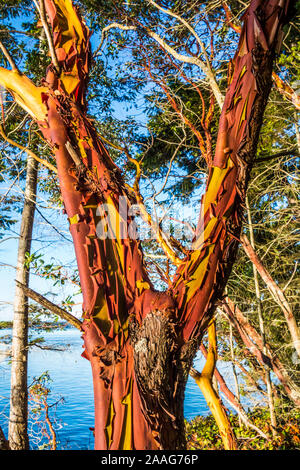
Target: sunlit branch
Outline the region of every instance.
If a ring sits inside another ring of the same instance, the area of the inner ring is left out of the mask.
[[[293,344],[297,352],[300,358],[300,335],[298,327],[290,306],[282,290],[276,283],[270,274],[264,266],[262,262],[257,254],[253,248],[250,242],[244,233],[241,237],[243,247],[245,252],[257,270],[261,277],[264,281],[275,302],[279,305],[283,313],[292,338]]]
[[[225,398],[238,414],[239,416],[246,426],[251,428],[255,430],[262,437],[267,440],[269,440],[268,436],[250,421],[244,409],[236,397],[227,386],[227,385],[223,377],[219,371],[216,366],[214,373],[214,375],[218,382],[221,390],[225,397]],[[208,353],[205,347],[202,342],[200,349],[206,359],[208,354]]]
[[[231,11],[226,2],[222,1],[222,5],[224,9],[226,16],[226,21],[229,26],[236,32],[239,34],[240,34],[242,29],[241,26],[237,25],[233,22],[233,16]]]
[[[194,36],[198,43],[205,57],[206,63],[208,68],[210,69],[210,63],[205,46],[204,44],[195,30],[184,18],[179,15],[168,9],[166,9],[157,4],[154,0],[147,0],[150,4],[154,6],[161,11],[174,18],[175,18],[185,26],[191,33]]]
[[[102,29],[100,42],[94,54],[94,58],[95,57],[99,54],[105,39],[107,31],[108,32],[112,29],[119,29],[124,31],[135,30],[137,29],[136,26],[132,26],[124,25],[123,24],[114,22],[108,25]]]
[[[47,20],[45,7],[44,0],[33,0],[36,7],[39,13],[43,27],[45,32],[52,61],[57,73],[61,72],[60,71],[60,65],[59,65],[54,45],[52,36]]]
[[[283,80],[273,71],[272,74],[272,78],[275,84],[278,91],[285,97],[299,110],[300,110],[300,94],[297,94],[290,85]]]
[[[11,93],[17,104],[18,104],[36,120],[41,122],[41,123],[46,121],[47,110],[45,105],[42,100],[42,93],[45,93],[49,90],[45,87],[38,87],[25,75],[15,70],[10,70],[0,67],[0,83],[5,89]]]

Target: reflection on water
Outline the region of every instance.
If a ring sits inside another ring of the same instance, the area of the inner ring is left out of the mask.
[[[57,407],[56,418],[60,424],[58,431],[59,448],[68,449],[93,449],[93,435],[89,428],[93,427],[94,414],[93,405],[93,389],[90,362],[81,357],[82,349],[82,341],[79,331],[72,329],[63,330],[44,334],[47,345],[58,346],[67,346],[66,351],[56,351],[42,350],[36,347],[31,348],[29,355],[29,371],[28,384],[32,383],[34,377],[38,377],[47,370],[52,380],[50,386],[52,393],[48,400],[51,405],[51,398],[54,402],[60,397],[64,397],[65,401]],[[10,368],[4,352],[9,347],[0,345],[0,368],[0,423],[7,434],[7,421],[9,401]],[[208,413],[208,409],[200,390],[191,377],[187,384],[184,408],[185,417],[189,420],[195,416]],[[200,370],[203,363],[196,359],[195,364]],[[9,330],[2,330],[0,336],[7,334]]]

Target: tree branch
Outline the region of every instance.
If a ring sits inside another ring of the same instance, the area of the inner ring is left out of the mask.
[[[9,450],[9,444],[7,440],[1,427],[0,425],[0,448],[1,452],[3,450]]]
[[[236,397],[227,386],[227,385],[223,377],[217,368],[215,368],[214,375],[218,382],[220,387],[220,389],[223,393],[226,399],[230,404],[236,411],[245,425],[253,429],[261,435],[265,439],[269,440],[268,436],[250,421],[243,407]],[[200,349],[206,359],[208,354],[208,353],[205,347],[202,342]]]
[[[58,75],[60,72],[60,66],[57,57],[55,49],[52,35],[47,20],[45,7],[44,0],[39,0],[39,3],[37,0],[33,0],[36,7],[39,13],[42,24],[45,32],[52,61]]]
[[[143,219],[153,230],[155,234],[156,239],[162,249],[168,258],[177,266],[181,265],[182,260],[177,256],[164,232],[161,229],[158,223],[153,220],[150,214],[147,210],[143,202],[143,198],[140,192],[139,184],[141,176],[141,170],[139,162],[135,159],[130,156],[127,151],[127,157],[129,161],[136,165],[136,176],[134,184],[132,189],[129,185],[125,185],[134,193],[137,203],[139,206],[140,212]]]
[[[261,277],[265,283],[274,300],[280,307],[284,315],[287,325],[289,329],[293,344],[300,358],[300,334],[295,318],[293,314],[290,306],[282,290],[276,283],[270,274],[264,266],[262,262],[252,246],[246,235],[243,234],[241,237],[242,245],[246,254],[256,268]]]
[[[300,94],[299,96],[288,83],[283,80],[274,72],[272,72],[272,78],[280,94],[287,98],[294,105],[296,109],[300,110]]]
[[[42,97],[43,93],[47,93],[49,89],[43,86],[37,86],[25,75],[16,70],[9,70],[0,66],[0,83],[5,89],[11,93],[16,103],[36,120],[40,122],[45,122],[47,118],[47,110],[46,106],[43,102]]]
[[[12,145],[25,152],[31,156],[37,161],[52,171],[57,174],[57,168],[46,160],[42,159],[29,149],[19,144],[8,137],[7,137],[1,124],[0,125],[0,134],[6,142]]]
[[[101,49],[105,39],[106,33],[112,29],[116,28],[117,29],[123,30],[125,31],[134,30],[138,29],[134,26],[123,25],[119,23],[115,22],[108,25],[102,29],[100,43],[97,48],[94,54],[94,57],[96,57],[99,53]]]
[[[267,352],[267,356],[262,352],[263,346],[260,334],[256,330],[237,306],[233,302],[232,300],[227,297],[223,303],[222,310],[228,319],[237,330],[244,344],[249,351],[257,360],[259,364],[268,366],[276,375],[283,386],[288,397],[298,406],[300,406],[300,389],[291,378],[282,363],[271,349],[270,345],[266,342]]]
[[[181,62],[190,64],[198,66],[202,70],[205,75],[218,104],[221,110],[224,102],[224,97],[221,92],[210,67],[207,66],[199,57],[187,56],[179,53],[173,48],[162,38],[156,33],[149,28],[143,26],[143,29],[147,32],[148,36],[155,40],[160,46],[177,60]],[[120,29],[125,31],[138,29],[136,26],[132,25],[129,26],[114,22],[102,29],[102,35],[100,44],[97,49],[95,55],[97,55],[103,43],[105,35],[109,30],[114,29]]]
[[[198,43],[205,57],[206,64],[209,69],[211,68],[210,62],[208,57],[206,49],[203,42],[201,40],[199,36],[193,27],[183,18],[172,11],[168,9],[166,9],[157,4],[154,0],[148,0],[149,3],[154,6],[161,11],[174,18],[175,18],[185,26],[191,33],[194,36]]]
[[[12,68],[13,71],[17,71],[18,73],[18,68],[14,60],[2,42],[0,40],[0,48],[5,57]]]
[[[215,319],[213,320],[208,327],[208,337],[209,345],[205,365],[201,374],[195,369],[191,367],[190,374],[194,379],[201,390],[214,417],[218,426],[225,449],[232,450],[237,450],[237,444],[235,436],[226,412],[220,398],[213,386],[212,381],[216,366],[217,356],[217,345]]]
[[[299,153],[296,147],[295,147],[290,150],[279,152],[272,155],[264,156],[255,160],[255,163],[258,163],[271,160],[275,158],[277,158],[285,156],[296,155],[297,155],[298,157]]]

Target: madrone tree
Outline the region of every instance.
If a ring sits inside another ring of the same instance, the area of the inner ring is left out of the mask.
[[[227,90],[220,119],[215,154],[207,157],[208,177],[194,242],[183,260],[177,256],[173,240],[169,240],[147,214],[139,190],[139,166],[133,188],[125,184],[120,170],[111,159],[87,113],[86,92],[88,84],[91,54],[90,47],[90,32],[71,0],[40,0],[37,5],[48,42],[52,61],[42,82],[36,85],[19,70],[6,50],[2,49],[13,70],[0,68],[0,84],[10,92],[18,104],[35,119],[43,136],[51,147],[55,156],[62,197],[70,225],[78,265],[83,296],[83,318],[82,327],[86,358],[92,363],[95,406],[95,449],[185,449],[183,409],[184,390],[191,365],[204,333],[212,321],[216,304],[222,295],[236,256],[242,223],[247,185],[256,150],[263,115],[271,86],[272,65],[282,37],[282,26],[287,21],[288,0],[252,0],[244,16],[238,49],[229,69]],[[177,268],[174,279],[165,293],[155,290],[144,265],[140,242],[134,235],[134,218],[126,208],[137,202],[155,231],[158,242]],[[103,229],[101,237],[97,228],[100,222]],[[235,446],[228,437],[228,448]]]

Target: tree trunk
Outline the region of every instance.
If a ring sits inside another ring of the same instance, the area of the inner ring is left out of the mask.
[[[29,448],[29,443],[27,431],[28,398],[27,393],[27,367],[28,345],[28,300],[21,287],[16,284],[15,292],[12,340],[11,388],[10,401],[9,430],[9,445],[12,450],[23,450]],[[32,156],[28,155],[24,205],[22,215],[18,251],[16,274],[16,280],[27,286],[29,281],[29,271],[25,265],[25,257],[26,253],[30,253],[35,208],[37,181],[38,163]]]

